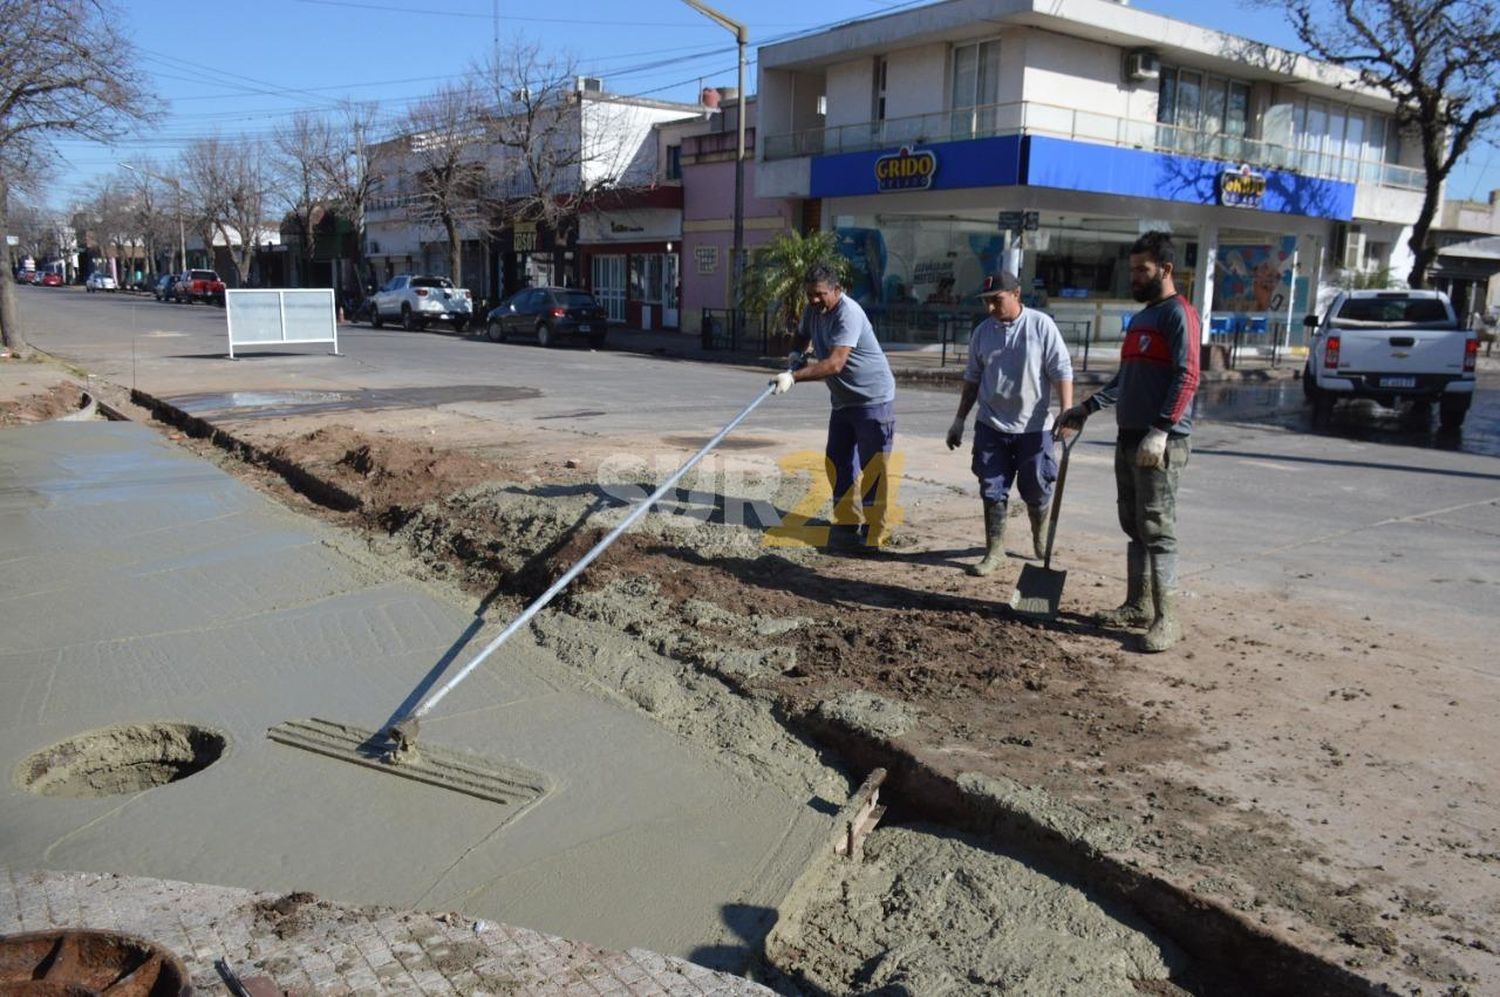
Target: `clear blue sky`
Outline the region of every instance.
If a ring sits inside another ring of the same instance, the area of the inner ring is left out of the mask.
[[[117,161],[149,157],[168,165],[192,139],[208,135],[270,134],[294,112],[328,107],[345,97],[378,103],[383,117],[394,122],[406,106],[493,51],[497,7],[501,45],[520,35],[574,61],[581,73],[601,77],[612,92],[694,102],[701,84],[734,85],[736,62],[732,35],[678,0],[433,0],[428,10],[401,0],[254,0],[250,3],[185,5],[178,0],[139,0],[125,9],[128,31],[170,112],[160,127],[111,148],[74,142],[59,144],[60,158],[50,201],[60,208],[102,174],[115,173]],[[750,26],[749,87],[754,88],[754,46],[847,20],[918,5],[907,0],[715,0],[711,5]],[[1262,8],[1216,0],[1135,0],[1132,6],[1294,49],[1292,31]],[[1484,197],[1500,186],[1500,155],[1487,145],[1472,152],[1449,183],[1449,197]]]

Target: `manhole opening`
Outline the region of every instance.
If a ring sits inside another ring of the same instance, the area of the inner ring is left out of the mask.
[[[209,729],[183,723],[156,723],[114,727],[88,732],[34,753],[17,769],[16,780],[21,787],[38,795],[67,798],[92,798],[133,793],[173,783],[196,774],[220,759],[228,744],[225,736]]]

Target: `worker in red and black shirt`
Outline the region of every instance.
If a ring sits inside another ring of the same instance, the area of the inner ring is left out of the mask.
[[[1123,605],[1096,618],[1105,625],[1147,627],[1141,646],[1148,653],[1169,649],[1182,636],[1175,605],[1177,582],[1176,496],[1179,478],[1189,459],[1192,403],[1199,379],[1200,317],[1191,304],[1177,293],[1174,282],[1175,252],[1169,233],[1154,231],[1142,235],[1132,246],[1129,258],[1132,297],[1147,306],[1131,318],[1122,346],[1120,368],[1102,389],[1060,415],[1056,432],[1080,430],[1090,413],[1115,406],[1118,429],[1114,463],[1119,521],[1129,540],[1127,551],[1127,597]]]

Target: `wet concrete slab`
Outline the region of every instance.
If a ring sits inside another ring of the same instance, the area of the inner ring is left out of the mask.
[[[15,869],[67,869],[149,876],[266,890],[304,889],[344,902],[456,910],[612,947],[642,946],[682,957],[711,952],[720,966],[732,966],[832,826],[827,808],[735,771],[670,734],[641,713],[585,686],[549,653],[519,637],[478,670],[423,725],[422,738],[543,773],[549,793],[514,821],[482,801],[271,743],[265,730],[282,721],[320,715],[374,730],[443,662],[455,668],[489,638],[461,608],[359,556],[339,539],[135,424],[45,424],[0,432],[0,736],[0,864]],[[192,723],[227,735],[224,758],[190,778],[133,795],[82,799],[43,798],[20,790],[13,772],[32,752],[95,728],[160,721]]]

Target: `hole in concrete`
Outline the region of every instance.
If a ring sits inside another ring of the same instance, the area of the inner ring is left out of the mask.
[[[181,723],[156,723],[114,727],[88,732],[34,753],[19,766],[15,780],[21,787],[38,795],[79,799],[133,793],[179,781],[205,769],[222,757],[228,743],[224,735],[208,729]]]

